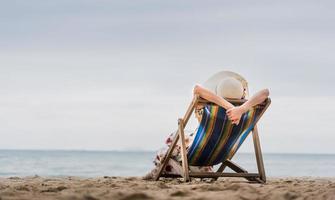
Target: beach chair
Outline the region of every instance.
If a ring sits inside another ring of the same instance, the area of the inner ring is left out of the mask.
[[[158,181],[160,177],[182,177],[186,181],[190,181],[190,177],[199,178],[214,178],[215,180],[221,177],[243,177],[250,181],[264,183],[266,182],[266,178],[257,127],[257,123],[271,103],[270,97],[262,103],[255,106],[243,115],[238,125],[233,125],[226,115],[226,110],[221,107],[196,96],[195,96],[188,108],[183,118],[178,120],[178,129],[170,146],[164,158],[161,162],[154,179]],[[250,133],[252,133],[258,173],[250,173],[231,160],[239,148]],[[203,110],[202,118],[192,144],[186,152],[184,129],[193,111],[199,103],[205,106]],[[179,139],[181,142],[181,154],[182,162],[180,167],[181,174],[170,174],[164,173],[164,169],[171,158],[172,153]],[[216,172],[194,172],[190,171],[189,166],[212,166],[221,164]],[[240,105],[247,100],[227,100],[235,105]],[[227,166],[235,172],[223,172]]]

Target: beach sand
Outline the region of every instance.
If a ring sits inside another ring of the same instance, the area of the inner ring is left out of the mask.
[[[317,178],[270,178],[266,184],[249,183],[241,179],[220,179],[214,182],[209,180],[206,181],[194,180],[188,183],[184,183],[179,180],[165,179],[157,182],[151,181],[146,181],[133,177],[126,178],[116,177],[83,178],[75,177],[50,178],[36,176],[20,178],[18,177],[4,178],[0,178],[0,200],[13,199],[75,199],[83,199],[87,200],[104,199],[129,200],[156,199],[192,199],[196,200],[205,199],[225,199],[230,200],[239,199],[243,200],[252,199],[281,199],[285,200],[294,199],[335,199],[335,179]]]

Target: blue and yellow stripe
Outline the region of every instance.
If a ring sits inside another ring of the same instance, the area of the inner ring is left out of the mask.
[[[218,164],[227,159],[230,159],[236,152],[254,127],[256,118],[261,112],[261,107],[256,107],[243,114],[240,121],[239,125],[233,125],[226,114],[226,110],[224,108],[214,105],[208,105],[204,107],[203,116],[193,142],[191,146],[188,151],[188,160],[190,165],[197,166],[210,166]]]

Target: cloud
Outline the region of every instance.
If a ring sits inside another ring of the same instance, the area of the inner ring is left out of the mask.
[[[264,122],[265,132],[269,132],[264,143],[274,145],[264,147],[268,152],[283,151],[310,151],[309,147],[318,135],[313,131],[308,129],[303,121],[295,121],[301,129],[291,135],[283,135],[283,124],[310,115],[309,107],[319,116],[326,117],[321,120],[314,118],[307,123],[316,123],[325,134],[320,144],[332,140],[330,123],[332,118],[328,111],[333,109],[331,102],[335,94],[331,87],[334,83],[333,54],[335,44],[333,23],[335,16],[332,9],[334,3],[330,1],[285,1],[277,2],[259,1],[255,2],[235,1],[164,1],[57,1],[51,2],[35,0],[31,1],[5,1],[0,9],[0,24],[2,28],[0,35],[0,101],[1,117],[0,131],[8,141],[17,141],[0,145],[5,148],[68,148],[109,149],[153,149],[158,148],[166,135],[175,129],[176,119],[182,116],[190,100],[192,87],[196,83],[201,83],[214,73],[221,70],[231,70],[240,73],[248,79],[252,93],[265,87],[269,88],[274,101],[272,113]],[[302,137],[303,132],[306,136],[300,146],[288,142],[284,149],[276,146],[275,141],[284,141],[288,137]],[[328,152],[326,145],[318,151]],[[142,144],[130,138],[141,138]],[[294,114],[287,116],[290,110],[295,110]],[[318,107],[326,104],[330,107]],[[291,128],[296,124],[290,124]]]

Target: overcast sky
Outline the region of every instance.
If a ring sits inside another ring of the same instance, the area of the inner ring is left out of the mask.
[[[165,137],[177,128],[177,118],[183,115],[192,97],[191,92],[195,83],[201,83],[217,71],[231,70],[242,74],[249,82],[251,93],[263,88],[269,88],[273,103],[259,125],[261,141],[264,152],[334,153],[335,132],[333,128],[335,107],[335,68],[335,25],[335,3],[331,1],[293,1],[289,0],[279,1],[187,1],[121,0],[117,1],[97,0],[59,0],[55,1],[35,0],[18,0],[0,1],[0,149],[76,149],[99,150],[154,150],[162,146]],[[246,152],[252,151],[252,146],[248,143],[240,150]],[[194,119],[189,129],[196,127]]]

